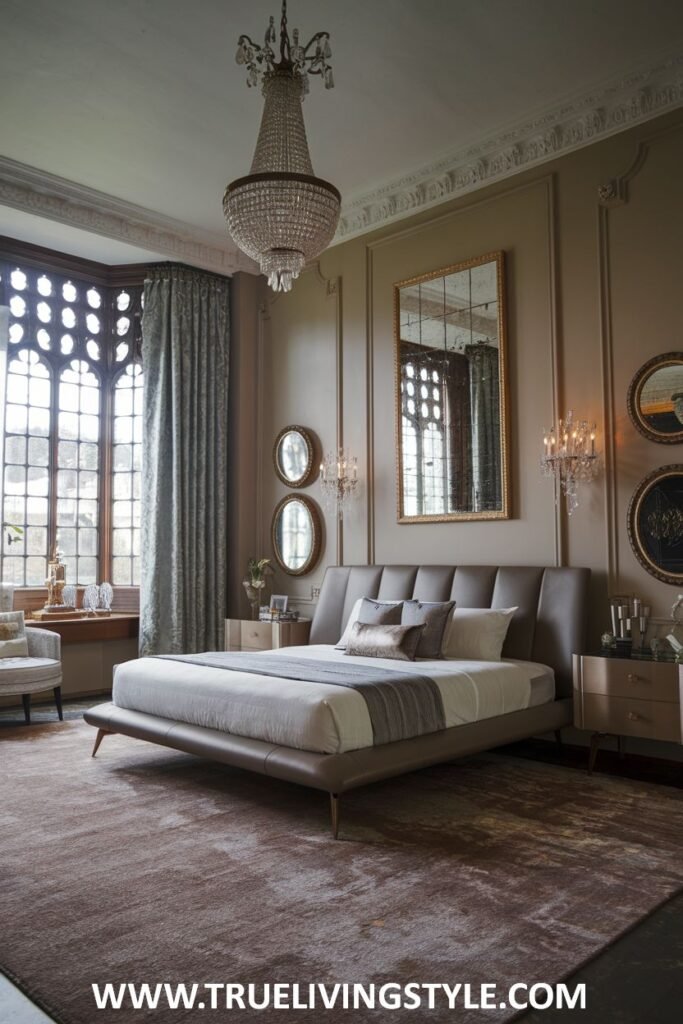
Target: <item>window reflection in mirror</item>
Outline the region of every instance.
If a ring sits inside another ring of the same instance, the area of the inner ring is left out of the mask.
[[[280,480],[288,486],[297,488],[309,485],[315,473],[314,462],[316,443],[315,435],[310,431],[298,425],[289,425],[284,427],[276,437],[273,452],[274,468]]]
[[[273,546],[276,559],[282,569],[292,575],[302,575],[312,569],[320,553],[321,523],[317,508],[311,500],[302,496],[288,496],[280,502],[274,513],[272,531]]]
[[[507,457],[503,253],[496,253],[400,283],[395,288],[395,303],[399,488],[399,522],[444,519],[508,518],[509,512]]]

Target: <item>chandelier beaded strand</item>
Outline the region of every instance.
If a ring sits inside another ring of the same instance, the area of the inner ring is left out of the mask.
[[[290,40],[287,24],[287,3],[283,0],[280,30],[279,62],[272,45],[277,39],[272,15],[261,47],[244,34],[239,37],[236,61],[247,68],[247,86],[254,87],[261,81],[265,102],[258,139],[249,175],[236,179],[226,189],[222,205],[230,234],[239,248],[256,261],[274,291],[288,291],[306,263],[319,255],[331,242],[338,224],[341,198],[336,187],[314,175],[306,136],[301,104],[309,89],[309,75],[322,77],[327,90],[334,86],[330,57],[329,32],[317,32],[305,46],[300,46],[298,30],[294,29]]]

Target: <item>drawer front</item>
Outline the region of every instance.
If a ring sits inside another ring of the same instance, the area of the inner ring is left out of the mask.
[[[602,694],[616,697],[641,699],[649,701],[678,702],[679,694],[677,665],[673,663],[656,663],[594,657],[583,657],[582,662],[582,686],[584,693]]]
[[[241,621],[241,648],[244,650],[269,650],[273,648],[273,630],[271,622],[247,621]]]
[[[676,702],[650,701],[607,696],[591,693],[583,693],[583,727],[599,732],[677,742],[681,741],[680,705]]]

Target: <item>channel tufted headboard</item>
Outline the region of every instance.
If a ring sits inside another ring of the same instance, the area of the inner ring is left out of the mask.
[[[557,695],[567,697],[572,694],[572,653],[584,653],[590,570],[585,568],[552,568],[521,566],[388,566],[330,566],[326,571],[319,600],[311,626],[310,644],[332,644],[337,642],[354,604],[359,597],[367,596],[383,600],[417,599],[425,601],[455,600],[458,607],[467,608],[497,608],[519,606],[510,625],[502,656],[536,661],[551,666],[556,674]]]

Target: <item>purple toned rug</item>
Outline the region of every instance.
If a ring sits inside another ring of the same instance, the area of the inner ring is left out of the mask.
[[[0,740],[0,968],[62,1024],[262,1020],[301,1021],[503,1021],[514,1015],[508,1010],[449,1012],[445,1003],[437,1011],[274,1011],[96,1010],[90,984],[112,982],[363,983],[492,982],[503,988],[512,982],[559,981],[683,886],[683,796],[680,791],[491,754],[423,771],[352,793],[342,800],[341,842],[330,839],[326,795],[212,764],[124,737],[107,737],[96,760],[89,759],[95,730],[73,722],[3,731]]]

